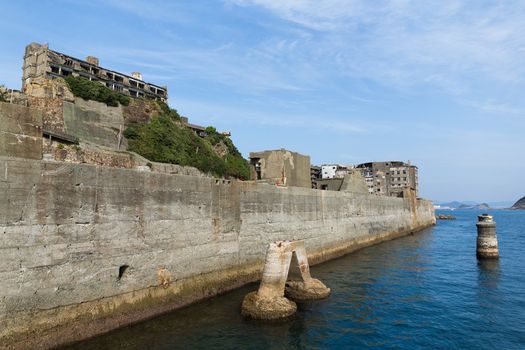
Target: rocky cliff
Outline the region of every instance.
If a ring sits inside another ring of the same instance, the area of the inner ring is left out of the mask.
[[[512,209],[518,209],[525,210],[525,196],[524,196],[515,203],[512,207]]]

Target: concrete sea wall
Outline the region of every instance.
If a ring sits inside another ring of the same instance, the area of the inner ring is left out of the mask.
[[[260,184],[96,166],[7,157],[0,157],[0,325],[0,348],[42,349],[81,339],[173,309],[194,301],[237,287],[260,278],[267,243],[277,240],[305,239],[310,262],[317,263],[339,256],[361,247],[419,230],[436,222],[431,202],[413,198],[390,198],[359,194]]]
[[[152,171],[42,160],[42,137],[43,113],[25,107],[0,103],[0,349],[44,349],[79,340],[174,309],[200,299],[223,292],[260,278],[268,243],[277,240],[305,239],[310,263],[318,263],[375,243],[417,231],[436,222],[431,202],[416,199],[409,191],[404,198],[379,197],[360,193],[312,190],[308,188],[284,187],[187,175],[192,173],[157,163],[139,168]]]

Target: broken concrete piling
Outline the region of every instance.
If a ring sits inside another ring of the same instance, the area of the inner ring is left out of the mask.
[[[318,280],[311,277],[305,248],[304,241],[279,241],[270,244],[267,251],[265,264],[262,279],[258,291],[247,294],[244,299],[242,306],[242,315],[256,319],[262,319],[269,320],[285,318],[291,316],[296,312],[297,308],[296,303],[285,297],[285,290],[288,297],[298,301],[325,298],[330,294],[330,289]],[[287,282],[291,262],[294,252],[297,259],[299,269],[301,273],[302,281]]]
[[[478,216],[477,231],[477,245],[476,254],[478,259],[495,258],[499,258],[498,243],[496,233],[496,222],[493,221],[493,217],[487,214],[483,214]]]

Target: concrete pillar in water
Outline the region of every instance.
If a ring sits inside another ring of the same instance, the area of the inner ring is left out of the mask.
[[[297,309],[297,305],[292,301],[285,297],[285,286],[288,294],[292,290],[290,297],[297,295],[301,297],[300,300],[321,298],[329,295],[330,289],[319,281],[311,278],[304,245],[304,241],[279,241],[270,244],[267,251],[265,264],[262,279],[258,291],[247,294],[243,300],[242,309],[242,315],[257,319],[264,319],[269,320],[289,317],[295,313]],[[296,255],[303,280],[302,282],[293,282],[291,286],[287,282],[288,275],[293,253],[297,254]]]
[[[320,281],[311,277],[305,247],[303,241],[299,241],[302,243],[297,245],[294,252],[302,278],[302,281],[289,281],[286,283],[285,296],[295,301],[301,301],[321,299],[328,297],[330,293],[330,289],[328,288]]]
[[[492,216],[487,214],[483,214],[478,216],[477,231],[477,245],[476,254],[478,259],[493,258],[499,258],[497,235],[496,237],[496,224],[493,220]]]

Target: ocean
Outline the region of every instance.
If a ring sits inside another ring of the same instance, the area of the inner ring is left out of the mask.
[[[245,294],[257,288],[258,284],[252,284],[139,324],[124,328],[71,346],[66,349],[144,349],[151,350],[186,349],[401,349],[525,349],[525,211],[489,210],[497,224],[500,260],[478,261],[476,257],[476,221],[480,211],[469,210],[459,211],[438,210],[436,214],[453,214],[457,220],[438,221],[437,225],[418,233],[363,249],[343,257],[311,268],[312,276],[319,279],[332,289],[331,297],[324,300],[300,304],[298,313],[290,320],[270,323],[243,319],[240,314],[240,306]]]

